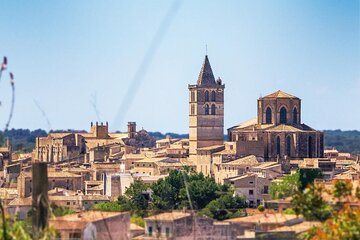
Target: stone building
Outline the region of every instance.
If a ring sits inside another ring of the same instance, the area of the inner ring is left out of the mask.
[[[241,229],[234,225],[223,222],[216,222],[212,219],[204,216],[198,216],[189,212],[184,212],[174,211],[159,214],[144,218],[145,224],[145,234],[142,239],[153,240],[157,239],[180,240],[194,239],[201,240],[219,240],[236,239],[236,236],[241,233]]]
[[[12,157],[12,146],[9,138],[6,138],[6,140],[4,146],[0,147],[0,169],[3,169],[3,167],[11,163]]]
[[[56,188],[62,188],[75,191],[79,190],[83,190],[83,179],[81,175],[73,174],[74,173],[64,172],[48,171],[48,186],[49,190]],[[31,196],[32,192],[32,172],[21,172],[18,178],[17,182],[18,196],[21,197],[26,197]]]
[[[130,239],[130,214],[127,212],[112,212],[90,211],[85,212],[73,214],[54,218],[49,221],[49,225],[57,230],[58,234],[57,239],[62,239],[125,239],[123,240]]]
[[[196,149],[216,145],[222,145],[224,140],[224,91],[225,85],[221,83],[221,79],[215,80],[208,57],[206,54],[197,82],[197,84],[188,86],[189,92],[189,154],[193,156],[197,154]]]
[[[229,141],[236,141],[238,146],[237,149],[239,155],[247,155],[252,154],[265,160],[288,159],[297,159],[323,157],[324,148],[323,133],[312,128],[306,125],[301,122],[301,100],[297,97],[280,91],[274,93],[258,99],[258,117],[228,129]]]

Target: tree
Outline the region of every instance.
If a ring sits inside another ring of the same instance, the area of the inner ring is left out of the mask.
[[[184,178],[188,178],[189,171],[184,170],[186,171],[171,170],[169,174],[165,179],[161,179],[151,185],[152,195],[153,204],[156,209],[164,210],[177,209],[181,200],[180,195],[181,189],[185,188]]]
[[[300,184],[299,186],[301,190],[304,190],[308,185],[313,183],[315,179],[320,178],[322,178],[322,173],[320,169],[316,168],[302,168],[298,170],[299,174],[299,178]]]
[[[243,209],[247,206],[245,200],[243,197],[235,196],[235,197],[230,194],[225,194],[227,195],[223,195],[216,199],[211,201],[199,214],[203,215],[219,220],[223,220],[235,217],[238,217],[241,210],[239,209]]]
[[[359,207],[352,209],[349,205],[345,205],[344,208],[337,213],[331,218],[326,221],[325,223],[318,227],[314,227],[307,232],[301,236],[301,239],[307,240],[313,239],[311,240],[330,239],[350,239],[348,240],[355,239],[360,239],[360,209]]]
[[[192,204],[195,209],[200,209],[204,208],[207,204],[218,197],[219,197],[218,193],[220,192],[220,186],[216,183],[214,179],[209,177],[205,177],[202,173],[193,173],[188,176],[188,182],[187,184],[188,190]],[[186,187],[183,187],[180,192],[180,196],[182,200],[181,206],[185,206],[189,208],[190,204],[187,194]]]
[[[62,207],[58,206],[55,204],[51,204],[51,210],[52,214],[56,217],[63,216],[74,213],[76,212],[74,210],[67,207]]]
[[[131,209],[132,212],[137,214],[141,216],[145,216],[149,207],[149,194],[148,190],[149,188],[143,181],[139,180],[135,180],[130,186],[130,187],[126,189],[124,197],[119,197],[119,204],[123,205],[123,209],[127,208]]]
[[[340,200],[347,197],[351,196],[352,192],[352,183],[349,181],[337,180],[334,186],[333,192],[333,196],[339,199]]]
[[[127,205],[122,205],[118,203],[120,202],[104,202],[102,203],[94,204],[93,209],[101,211],[118,212],[122,211],[131,210],[125,206]]]
[[[302,214],[306,220],[311,221],[315,220],[320,221],[324,221],[330,217],[332,209],[330,205],[325,202],[322,197],[322,194],[324,190],[322,186],[316,186],[312,184],[306,189],[303,192],[299,191],[295,194],[292,201],[293,209],[297,215]]]
[[[298,191],[300,184],[300,179],[299,181],[300,176],[299,172],[297,172],[291,175],[287,176],[286,176],[281,180],[283,181],[273,181],[270,186],[270,194],[272,198],[272,199],[276,199],[285,198],[293,195]]]

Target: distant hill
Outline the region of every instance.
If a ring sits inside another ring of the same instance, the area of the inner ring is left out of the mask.
[[[329,148],[334,147],[338,150],[342,152],[349,152],[353,154],[360,154],[360,131],[355,130],[353,131],[329,130],[324,130],[325,138],[325,147]],[[35,145],[35,141],[36,137],[40,137],[47,136],[47,131],[40,129],[34,130],[32,131],[28,129],[12,129],[5,132],[5,133],[0,131],[0,147],[4,142],[4,137],[10,137],[13,147],[14,151],[31,152]],[[188,138],[188,134],[166,133],[164,134],[160,132],[150,132],[148,133],[156,139],[160,139],[164,138],[168,135],[174,138]],[[86,132],[83,130],[72,130],[69,129],[65,130],[55,130],[50,132]],[[228,136],[224,135],[224,139],[226,140]]]
[[[360,154],[360,131],[354,130],[350,131],[332,130],[324,130],[325,140],[325,146],[329,148],[331,147],[335,147],[338,151],[343,152],[348,152],[354,154]]]

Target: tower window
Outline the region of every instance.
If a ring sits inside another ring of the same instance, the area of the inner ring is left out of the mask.
[[[205,91],[205,102],[208,102],[209,100],[209,92],[207,91]]]
[[[287,136],[286,141],[286,153],[289,158],[291,155],[291,136]]]
[[[211,101],[216,101],[216,95],[215,91],[212,91],[211,94]]]
[[[191,91],[191,102],[194,102],[195,100],[195,92],[193,91]]]
[[[286,124],[287,122],[287,111],[285,107],[282,107],[280,110],[280,124]]]
[[[266,111],[266,124],[271,124],[272,122],[272,111],[270,107],[268,107]]]
[[[298,114],[296,106],[293,110],[293,124],[298,124]]]
[[[279,144],[281,144],[280,139],[280,138],[281,137],[277,136],[276,141],[276,155],[279,156],[280,156],[281,149],[281,145]]]
[[[195,113],[195,107],[192,103],[191,108],[191,115],[194,115]]]
[[[308,157],[311,158],[313,157],[313,140],[311,136],[309,136],[308,141]]]
[[[216,108],[215,104],[212,104],[211,107],[211,115],[215,115],[216,113]]]
[[[209,105],[207,104],[205,104],[205,115],[209,115]]]

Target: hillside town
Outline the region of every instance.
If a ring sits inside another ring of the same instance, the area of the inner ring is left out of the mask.
[[[339,201],[355,209],[360,209],[360,160],[358,155],[338,151],[334,148],[326,149],[324,145],[324,133],[311,127],[302,121],[302,99],[280,90],[274,92],[250,101],[257,102],[257,116],[249,116],[249,120],[241,119],[232,126],[224,126],[225,109],[225,84],[221,78],[215,78],[209,59],[206,54],[196,82],[188,84],[188,99],[179,100],[189,103],[189,137],[156,139],[144,129],[139,129],[136,122],[127,122],[127,132],[109,132],[109,122],[89,122],[88,132],[51,132],[45,137],[38,137],[32,152],[21,153],[13,151],[11,139],[7,138],[0,150],[0,198],[6,214],[20,221],[26,221],[38,205],[34,197],[38,182],[35,177],[46,181],[48,206],[53,210],[68,211],[68,214],[49,214],[49,227],[55,229],[57,239],[163,239],[293,239],[322,224],[321,218],[311,218],[294,205],[298,199],[290,184],[280,188],[294,177],[325,190],[319,195],[327,203],[335,203],[340,196],[328,194],[341,183],[350,186],[350,194]],[[202,202],[195,189],[196,178],[210,186],[216,186],[216,195],[221,197]],[[172,199],[173,203],[166,206],[162,201],[169,195],[163,189],[174,189],[181,181],[183,185],[178,195],[182,202]],[[221,207],[211,207],[210,203],[226,197],[239,201],[237,205],[230,205],[221,211]],[[121,211],[121,202],[130,200],[130,204],[136,205],[140,196],[145,207],[134,210],[133,205]],[[36,176],[33,170],[37,163],[46,164],[47,176]],[[109,211],[108,207],[118,203],[119,211]],[[140,185],[140,195],[130,198]],[[231,82],[226,80],[227,87],[231,88]],[[225,190],[231,194],[219,194]],[[223,138],[227,131],[227,139]]]

